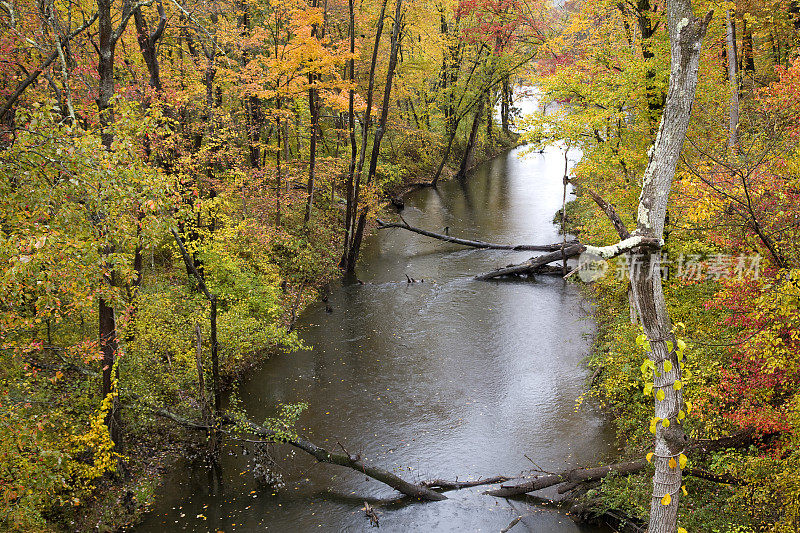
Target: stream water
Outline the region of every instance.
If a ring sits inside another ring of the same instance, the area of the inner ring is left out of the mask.
[[[335,286],[329,300],[330,314],[322,302],[305,311],[298,323],[303,341],[313,349],[274,357],[248,375],[238,391],[250,419],[258,421],[274,414],[275,404],[305,401],[310,406],[300,419],[301,433],[323,446],[341,452],[341,446],[412,481],[436,478],[464,480],[501,474],[513,475],[536,468],[554,472],[580,465],[595,465],[612,454],[612,435],[602,415],[587,401],[576,411],[576,399],[586,390],[586,371],[579,365],[589,350],[593,324],[588,317],[589,306],[575,286],[556,278],[541,277],[534,281],[473,281],[473,275],[529,257],[533,253],[466,249],[398,229],[384,230],[366,240],[357,276],[363,281]],[[371,527],[361,508],[370,500],[380,517],[380,531],[499,531],[520,514],[527,515],[512,531],[570,532],[599,530],[577,525],[563,512],[484,496],[485,487],[449,492],[447,501],[433,503],[389,502],[398,493],[349,469],[317,464],[303,453],[275,445],[270,453],[285,484],[281,489],[259,488],[251,473],[253,444],[243,443],[229,448],[222,460],[222,483],[210,483],[207,471],[180,463],[171,469],[153,510],[136,529],[140,533],[162,531],[367,531]],[[547,243],[560,241],[552,219],[562,200],[563,150],[555,148],[522,156],[519,148],[477,167],[465,180],[442,183],[438,190],[421,190],[407,197],[403,216],[408,222],[437,232],[448,226],[450,234],[499,243]],[[407,284],[406,275],[425,282]]]

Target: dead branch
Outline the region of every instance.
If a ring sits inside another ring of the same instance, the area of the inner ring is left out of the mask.
[[[586,246],[579,244],[573,244],[565,248],[562,254],[560,243],[555,251],[538,257],[533,257],[522,263],[501,268],[475,277],[478,280],[487,280],[505,276],[513,275],[534,274],[542,267],[552,262],[577,256],[586,250]]]
[[[379,527],[379,518],[373,507],[369,503],[365,501],[362,510],[364,510],[366,516],[370,521],[371,527]]]
[[[613,205],[606,201],[598,194],[594,190],[587,188],[586,191],[592,198],[595,202],[604,212],[614,226],[619,236],[623,241],[632,235],[618,215]]]
[[[464,246],[482,249],[495,249],[517,251],[543,251],[550,252],[560,250],[561,244],[530,245],[526,244],[515,245],[511,244],[498,244],[458,238],[445,234],[436,233],[412,226],[404,221],[397,223],[392,223],[386,222],[380,219],[376,219],[379,229],[400,228],[426,236],[447,242]],[[567,244],[573,243],[578,241],[572,241]]]
[[[456,490],[484,485],[490,485],[505,482],[515,478],[507,476],[495,476],[478,480],[466,481],[450,481],[439,479],[424,481],[419,485],[430,488],[436,488],[444,490]]]
[[[574,489],[577,484],[599,480],[612,473],[620,475],[629,475],[637,473],[645,469],[648,463],[643,459],[625,462],[591,468],[570,470],[557,474],[538,477],[517,485],[507,486],[502,486],[498,489],[485,493],[496,497],[511,497],[533,492],[564,483],[561,493]],[[705,453],[720,449],[746,447],[753,443],[756,437],[755,431],[750,428],[730,436],[712,440],[701,440],[695,441],[688,445],[685,452],[688,455]],[[712,474],[711,476],[702,475],[697,477],[723,483],[733,483],[732,478]],[[686,469],[685,474],[692,475],[692,469]],[[706,474],[703,470],[697,473]],[[711,479],[712,475],[717,479]]]
[[[444,495],[434,491],[427,487],[407,482],[393,473],[378,467],[370,466],[364,463],[360,456],[356,456],[333,453],[299,436],[292,438],[280,436],[274,431],[244,419],[237,420],[227,419],[229,423],[235,424],[246,431],[270,441],[286,443],[307,453],[316,458],[318,462],[347,467],[383,483],[409,497],[420,500],[433,501],[439,501],[447,499]],[[205,424],[187,419],[164,408],[148,406],[153,414],[170,420],[189,429],[206,431],[211,429]]]

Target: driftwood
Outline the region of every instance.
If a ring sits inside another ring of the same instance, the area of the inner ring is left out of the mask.
[[[362,510],[364,510],[366,516],[370,521],[371,527],[379,527],[379,518],[373,507],[369,503],[365,501]]]
[[[612,473],[620,475],[629,475],[637,473],[645,469],[648,463],[645,459],[631,461],[591,468],[577,469],[539,477],[520,484],[508,486],[502,486],[498,489],[485,493],[496,497],[509,497],[518,496],[550,487],[563,484],[558,492],[562,494],[571,490],[582,483],[600,480]],[[716,450],[728,448],[736,448],[749,446],[755,439],[755,430],[747,429],[731,436],[713,440],[699,440],[687,445],[685,452],[688,455],[705,453]],[[683,471],[688,475],[698,474],[697,477],[717,482],[735,484],[738,480],[729,476],[719,476],[700,470],[687,469]]]
[[[380,219],[376,219],[379,229],[400,228],[429,237],[451,243],[481,249],[494,249],[516,251],[544,251],[549,252],[560,250],[562,245],[559,243],[554,244],[538,245],[522,244],[518,245],[508,244],[498,244],[459,238],[444,234],[433,232],[416,227],[410,225],[404,221],[397,223],[392,223],[386,222]],[[574,244],[575,240],[567,244]]]

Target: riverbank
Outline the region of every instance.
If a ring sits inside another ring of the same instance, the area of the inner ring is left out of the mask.
[[[613,420],[620,455],[618,461],[639,460],[652,450],[652,435],[647,426],[652,414],[652,396],[643,394],[644,384],[640,370],[643,354],[636,341],[641,329],[629,305],[626,263],[619,258],[611,262],[605,276],[589,284],[581,284],[581,290],[591,302],[597,331],[586,365],[592,376],[588,396],[596,399]],[[710,279],[704,282],[688,281],[675,271],[670,271],[671,276],[663,281],[668,309],[687,341],[684,397],[696,407],[684,422],[684,428],[691,439],[718,438],[741,430],[723,419],[713,406],[720,399],[715,391],[720,379],[719,361],[726,359],[731,345],[711,339],[734,338],[737,332],[724,321],[727,310],[711,304],[723,285]],[[748,513],[743,480],[731,473],[731,465],[757,455],[756,446],[745,450],[728,449],[691,457],[689,464],[695,474],[683,476],[687,492],[680,497],[684,511],[679,522],[689,531],[754,532],[765,508],[758,513]],[[649,514],[653,471],[649,469],[628,476],[611,476],[585,494],[584,501],[598,514],[609,513],[629,518],[635,532],[646,526]],[[613,228],[591,198],[585,194],[567,205],[567,231],[579,237],[582,242],[609,243],[616,241]],[[676,230],[672,235],[666,261],[670,264],[676,263],[687,242]],[[581,178],[572,178],[580,189]]]

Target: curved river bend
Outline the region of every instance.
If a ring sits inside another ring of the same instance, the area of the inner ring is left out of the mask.
[[[333,289],[330,314],[321,303],[305,312],[298,323],[303,341],[314,349],[273,357],[239,386],[242,403],[252,421],[272,415],[276,404],[306,401],[310,406],[300,419],[301,432],[327,448],[339,450],[339,444],[382,467],[393,468],[407,480],[471,478],[501,474],[512,475],[535,468],[526,455],[544,470],[553,471],[580,465],[593,465],[610,454],[612,437],[601,415],[586,403],[576,412],[576,400],[585,389],[586,372],[578,365],[588,352],[593,325],[587,314],[589,306],[575,287],[555,278],[539,277],[536,282],[481,282],[472,279],[475,274],[527,258],[532,253],[465,249],[398,229],[382,230],[366,241],[358,276],[365,284],[346,284]],[[575,525],[569,517],[558,512],[481,495],[484,487],[446,493],[449,500],[435,503],[375,502],[397,495],[390,488],[347,469],[317,464],[304,454],[276,445],[270,452],[286,485],[277,491],[258,487],[252,475],[252,444],[244,443],[222,459],[222,484],[210,483],[206,471],[177,464],[172,470],[153,510],[135,531],[284,531],[369,531],[369,523],[361,508],[365,499],[373,502],[380,517],[380,531],[499,531],[520,514],[528,514],[513,530],[555,532],[598,531]],[[551,221],[562,197],[563,151],[553,148],[521,157],[519,148],[478,167],[464,180],[443,183],[438,190],[422,190],[408,196],[403,217],[410,223],[436,231],[449,226],[450,234],[499,243],[551,243],[561,239]],[[407,284],[405,274],[425,283]]]

